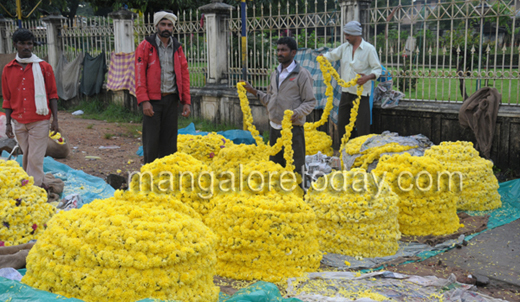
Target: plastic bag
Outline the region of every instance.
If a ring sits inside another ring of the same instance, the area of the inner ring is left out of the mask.
[[[64,211],[68,211],[72,209],[77,209],[78,205],[82,204],[82,199],[80,195],[81,194],[70,194],[61,200],[57,206],[57,212]]]

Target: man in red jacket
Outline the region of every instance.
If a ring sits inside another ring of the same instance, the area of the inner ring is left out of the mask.
[[[153,162],[155,159],[170,155],[177,151],[178,113],[179,102],[183,104],[182,116],[189,117],[191,100],[190,93],[190,81],[187,61],[181,45],[173,35],[173,27],[177,18],[172,12],[161,11],[154,14],[154,22],[157,32],[140,43],[136,51],[135,60],[136,89],[137,101],[143,112],[143,138],[144,160],[145,164]]]
[[[23,167],[29,176],[33,177],[35,186],[42,186],[44,177],[43,163],[50,129],[54,132],[58,130],[57,100],[58,96],[55,78],[51,65],[42,60],[32,53],[34,42],[34,36],[32,32],[26,29],[18,29],[13,35],[12,39],[17,51],[16,58],[4,67],[1,80],[3,97],[2,107],[6,113],[6,135],[10,138],[15,137],[23,153]],[[51,114],[54,119],[50,123]]]

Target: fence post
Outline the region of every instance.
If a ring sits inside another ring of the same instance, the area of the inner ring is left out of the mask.
[[[60,34],[59,32],[61,28],[61,21],[67,19],[58,13],[54,13],[42,19],[42,21],[46,23],[47,27],[46,34],[47,32],[48,57],[48,63],[52,66],[53,70],[56,70],[62,50],[62,42],[60,38],[59,39]]]
[[[5,54],[9,53],[8,45],[7,26],[10,21],[10,20],[4,18],[3,15],[0,15],[0,54]]]
[[[369,19],[370,21],[369,11],[372,0],[340,0],[341,16],[341,26],[351,21],[357,21],[361,23],[363,28],[363,37],[366,41],[368,30],[369,30],[368,25]],[[342,33],[341,37],[341,41],[344,42],[344,37]]]
[[[131,53],[135,51],[134,30],[134,18],[138,15],[132,12],[125,8],[115,12],[109,13],[109,16],[113,19],[114,33],[114,49],[115,53]]]
[[[228,44],[226,18],[229,17],[229,11],[235,7],[221,2],[222,0],[212,0],[210,4],[204,5],[198,9],[204,14],[206,22],[206,34],[208,46],[208,53],[207,57],[208,63],[208,74],[207,83],[215,85],[223,84],[227,84],[228,64]]]

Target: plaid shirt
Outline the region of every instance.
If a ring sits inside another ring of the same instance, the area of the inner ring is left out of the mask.
[[[324,109],[327,102],[327,98],[325,95],[326,89],[326,85],[317,60],[317,55],[324,54],[329,51],[329,48],[323,47],[316,49],[303,48],[299,49],[294,59],[299,62],[301,66],[305,68],[310,72],[314,82],[313,89],[315,97],[317,101],[317,105],[314,109]],[[338,108],[341,97],[342,87],[337,84],[336,81],[332,81],[332,85],[334,89],[334,99],[333,103],[334,105],[333,110],[331,110],[330,116],[333,122],[337,124],[337,116]],[[340,61],[331,62],[332,66],[339,72],[340,68]]]

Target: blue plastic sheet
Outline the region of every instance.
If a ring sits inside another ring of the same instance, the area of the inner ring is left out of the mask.
[[[80,170],[76,170],[64,164],[57,161],[50,157],[44,157],[44,172],[53,174],[53,176],[64,181],[64,191],[61,197],[74,193],[80,194],[83,203],[77,205],[80,207],[84,204],[87,204],[96,199],[103,199],[111,197],[114,195],[115,190],[102,179],[88,174]],[[19,155],[15,160],[22,166],[23,155]],[[7,157],[8,153],[4,151],[2,154],[3,157]]]

